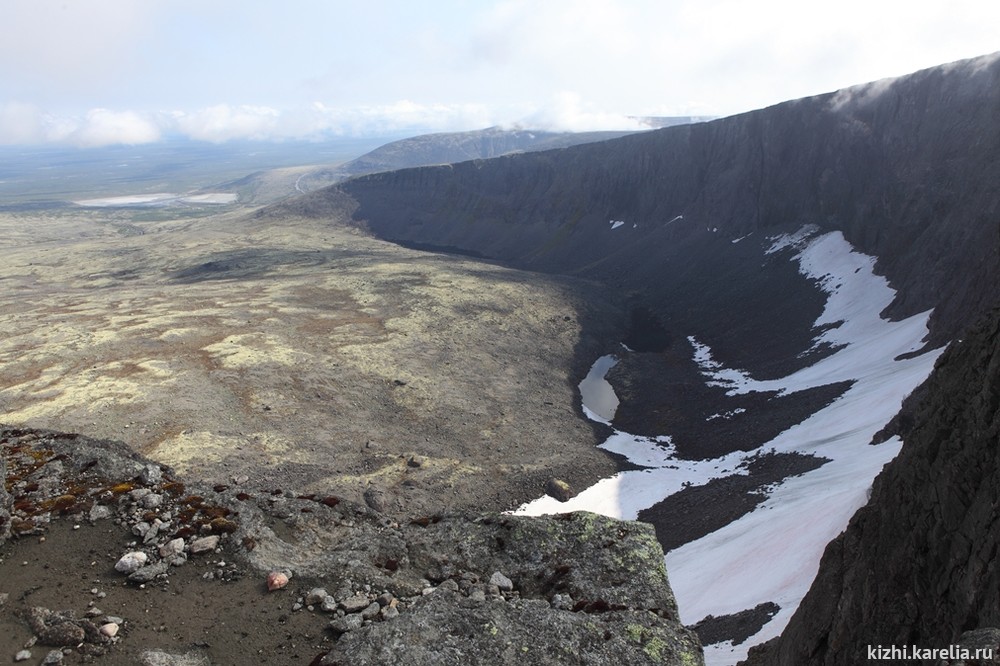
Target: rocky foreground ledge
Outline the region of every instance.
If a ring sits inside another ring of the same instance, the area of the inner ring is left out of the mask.
[[[177,479],[170,470],[139,456],[122,444],[45,431],[0,427],[0,469],[5,481],[0,493],[0,626],[14,637],[0,642],[0,662],[135,664],[240,664],[253,654],[254,663],[371,664],[702,664],[702,650],[695,634],[681,625],[653,528],[642,523],[618,521],[583,512],[538,519],[505,515],[426,515],[401,524],[372,509],[331,496],[299,495],[281,488],[248,488],[240,477],[228,485],[205,487]]]

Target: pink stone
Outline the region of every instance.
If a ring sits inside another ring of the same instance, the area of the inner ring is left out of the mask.
[[[267,586],[269,591],[275,591],[283,588],[287,586],[289,579],[286,574],[279,572],[270,572],[267,577]]]

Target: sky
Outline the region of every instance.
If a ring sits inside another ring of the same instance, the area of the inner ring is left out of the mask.
[[[1000,1],[844,0],[820,3],[786,0],[253,0],[1,0],[0,5],[0,145],[56,143],[80,147],[158,142],[174,136],[218,143],[241,138],[262,141],[468,130],[498,125],[560,130],[629,129],[637,116],[668,115],[725,116],[1000,50]]]

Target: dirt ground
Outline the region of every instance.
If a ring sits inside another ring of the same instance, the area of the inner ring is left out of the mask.
[[[327,628],[330,618],[319,612],[291,609],[297,598],[316,581],[297,580],[286,589],[268,594],[263,576],[242,569],[234,581],[203,580],[204,573],[218,570],[225,553],[198,556],[182,567],[172,569],[168,579],[143,586],[127,585],[114,566],[130,536],[108,520],[91,525],[83,521],[76,530],[72,521],[56,520],[41,541],[39,537],[17,539],[0,546],[0,564],[5,572],[0,594],[6,593],[12,611],[30,605],[56,610],[71,610],[81,618],[91,606],[124,620],[117,642],[100,655],[87,657],[77,650],[68,651],[64,663],[85,663],[90,660],[108,666],[135,666],[145,651],[159,650],[176,655],[190,655],[217,665],[266,664],[307,664],[317,655],[328,650],[334,635]],[[33,634],[20,616],[0,610],[0,663],[9,663],[29,642]],[[38,664],[55,648],[36,644],[29,649],[33,657],[25,663]]]

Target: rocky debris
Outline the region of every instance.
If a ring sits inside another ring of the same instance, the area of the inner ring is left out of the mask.
[[[25,661],[32,658],[32,654],[30,650],[24,650],[19,651],[15,656],[14,659],[15,662]]]
[[[153,581],[159,576],[166,574],[168,572],[170,564],[164,560],[156,563],[144,566],[136,570],[128,575],[127,580],[132,583],[143,584]]]
[[[340,602],[340,607],[347,613],[355,613],[360,611],[368,606],[370,602],[367,596],[359,594],[357,594]]]
[[[190,652],[182,654],[174,654],[159,650],[147,650],[141,654],[140,659],[141,666],[211,666],[210,662],[207,657],[195,652]]]
[[[85,642],[98,643],[105,642],[109,637],[101,633],[100,628],[90,620],[77,618],[74,613],[67,611],[54,611],[41,607],[30,607],[25,611],[24,618],[40,644],[59,647],[64,646],[73,647]]]
[[[904,404],[901,435],[905,446],[874,481],[869,502],[854,515],[845,531],[828,545],[813,584],[780,637],[751,650],[747,664],[799,666],[856,662],[869,645],[910,645],[940,647],[957,644],[968,628],[1000,627],[1000,569],[995,565],[1000,539],[996,526],[1000,520],[1000,399],[1000,310],[996,310],[952,344],[940,357],[924,388]]]
[[[991,658],[976,659],[978,658],[948,660],[948,666],[991,666],[1000,663],[1000,629],[993,627],[987,627],[964,632],[959,638],[956,644],[958,648],[967,650],[974,655],[992,654]]]
[[[11,529],[11,510],[13,502],[11,494],[7,490],[6,483],[0,483],[0,545],[9,537]],[[0,455],[0,479],[7,480],[7,455]]]
[[[343,633],[361,628],[364,623],[364,618],[359,614],[346,614],[330,622],[330,627],[334,632]]]
[[[131,493],[141,485],[142,471],[152,464],[142,459],[120,442],[94,440],[76,435],[14,428],[0,428],[0,443],[4,444],[0,470],[4,470],[6,486],[10,490],[0,492],[0,539],[6,534],[17,536],[41,535],[53,517],[84,516],[92,522],[110,517],[119,507],[134,506],[133,513],[154,512],[139,507],[132,499]],[[136,528],[143,534],[148,534],[150,526]],[[140,525],[141,519],[130,520],[130,526]]]
[[[461,665],[472,663],[534,665],[564,663],[617,664],[702,664],[701,648],[694,635],[669,629],[658,616],[648,611],[622,610],[596,614],[553,611],[549,604],[541,600],[477,601],[453,591],[439,591],[416,600],[412,607],[391,622],[373,623],[344,631],[334,648],[319,662],[324,665],[355,663],[393,663],[401,666],[430,664]]]
[[[205,580],[235,580],[250,566],[271,573],[271,590],[304,580],[288,607],[294,612],[314,612],[329,629],[326,641],[342,641],[358,633],[376,642],[364,648],[371,653],[396,654],[401,663],[411,663],[406,643],[378,645],[377,640],[393,640],[394,632],[373,630],[405,621],[399,631],[410,631],[424,622],[444,632],[444,623],[455,621],[463,633],[472,621],[484,626],[495,611],[504,642],[474,642],[466,657],[481,663],[507,663],[519,654],[531,664],[554,655],[539,648],[536,629],[543,624],[565,633],[559,640],[595,663],[616,651],[635,657],[631,663],[702,663],[696,635],[681,625],[652,527],[583,513],[543,518],[491,514],[475,516],[461,514],[422,516],[401,524],[368,507],[328,495],[299,495],[275,489],[255,492],[244,486],[217,485],[207,488],[184,484],[162,468],[158,477],[129,452],[126,461],[116,461],[104,444],[76,436],[43,435],[24,444],[31,431],[0,429],[0,443],[20,462],[8,477],[25,530],[13,529],[19,537],[43,529],[48,521],[90,516],[94,506],[108,506],[110,518],[136,539],[123,547],[115,568],[124,583],[167,587],[171,565],[183,565],[188,555],[201,558]],[[94,603],[83,618],[39,609],[32,611],[33,632],[49,644],[75,646],[85,641],[101,646],[127,635],[122,619],[103,615]],[[185,656],[149,653],[143,663],[180,663]],[[417,641],[417,654],[431,654],[427,638]],[[445,640],[442,663],[449,663],[449,642]],[[205,559],[209,553],[225,553],[225,559]],[[152,487],[142,486],[142,478],[158,479]],[[50,501],[73,493],[75,501]],[[528,645],[538,659],[518,651]],[[416,610],[430,615],[407,619]],[[280,522],[281,538],[271,527]]]
[[[42,662],[43,666],[50,666],[63,663],[64,659],[64,653],[60,650],[53,650],[48,652]]]

